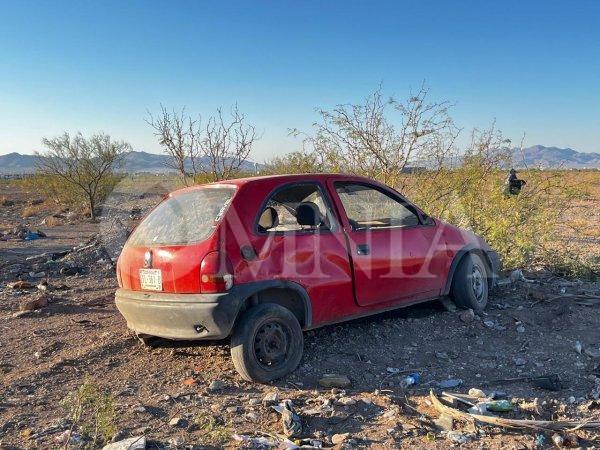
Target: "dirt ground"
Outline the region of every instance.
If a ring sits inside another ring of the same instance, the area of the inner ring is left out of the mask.
[[[98,224],[64,210],[48,221],[52,207],[20,191],[14,184],[0,184],[0,196],[11,201],[0,207],[0,233],[19,225],[44,232],[48,237],[27,242],[8,234],[0,243],[0,448],[60,448],[66,431],[72,426],[64,400],[87,380],[107,392],[114,401],[116,432],[113,441],[144,435],[149,449],[258,447],[261,441],[241,441],[239,436],[260,437],[283,447],[281,416],[263,399],[276,391],[280,400],[291,399],[303,425],[296,444],[343,448],[515,448],[551,448],[557,445],[600,449],[600,429],[580,429],[561,433],[475,424],[463,420],[435,421],[441,416],[431,402],[430,391],[467,393],[471,387],[507,395],[515,410],[494,415],[518,419],[600,421],[600,283],[560,278],[548,273],[524,273],[525,279],[505,284],[493,293],[486,313],[471,320],[460,311],[449,312],[437,301],[305,333],[305,356],[296,372],[268,386],[244,382],[233,369],[227,343],[159,342],[156,348],[145,347],[129,332],[112,299],[117,285],[113,266],[125,236],[124,229],[132,225],[173,186],[163,180],[146,181],[143,189],[131,182],[109,199]],[[328,389],[318,385],[324,374],[341,374],[351,379],[350,387]],[[536,387],[530,378],[555,374],[561,379],[556,391]],[[18,311],[24,302],[42,297],[50,303],[33,311]],[[406,387],[401,381],[409,373],[419,373],[419,383]],[[31,282],[34,288],[19,290],[8,285],[19,279]],[[73,433],[70,445],[73,449],[90,444]],[[463,380],[457,387],[442,389],[438,383],[450,379]],[[27,219],[21,217],[25,207],[31,207]],[[46,280],[46,291],[34,286]]]

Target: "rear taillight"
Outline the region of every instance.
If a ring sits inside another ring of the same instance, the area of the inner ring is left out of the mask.
[[[230,262],[224,253],[216,251],[207,254],[202,261],[200,267],[200,289],[202,293],[215,293],[224,292],[230,289],[233,285],[233,269]]]

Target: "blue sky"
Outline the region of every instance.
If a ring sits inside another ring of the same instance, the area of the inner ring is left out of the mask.
[[[314,108],[359,101],[382,82],[386,93],[403,97],[426,80],[433,99],[454,101],[453,117],[465,129],[488,126],[493,119],[505,134],[517,141],[526,133],[525,143],[571,147],[581,151],[600,151],[600,1],[391,1],[276,1],[215,2],[188,1],[0,1],[0,154],[15,151],[27,154],[41,148],[40,139],[66,131],[90,133],[98,129],[131,142],[135,149],[156,152],[160,149],[144,119],[147,110],[156,111],[161,103],[208,115],[218,106],[236,102],[263,134],[253,157],[258,160],[299,148],[300,143],[286,134],[289,127],[308,129],[316,118]]]

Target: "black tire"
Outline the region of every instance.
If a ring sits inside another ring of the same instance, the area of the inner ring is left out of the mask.
[[[245,312],[236,325],[231,340],[231,355],[235,368],[243,378],[249,381],[264,383],[280,378],[290,373],[298,366],[303,354],[303,334],[299,322],[292,312],[286,308],[276,304],[265,303],[251,308]]]
[[[470,308],[477,312],[483,311],[487,304],[489,289],[489,279],[487,266],[480,256],[474,253],[468,253],[461,260],[455,272],[453,279],[450,293],[452,298],[458,307],[465,309]]]

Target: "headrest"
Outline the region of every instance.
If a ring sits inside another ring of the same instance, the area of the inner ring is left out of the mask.
[[[279,223],[278,214],[276,210],[272,207],[267,207],[262,213],[259,219],[258,225],[264,230],[267,230],[276,227]]]
[[[322,221],[320,212],[318,207],[315,203],[311,202],[302,202],[297,206],[296,211],[296,217],[298,224],[303,225],[312,226],[316,226],[320,225]]]

